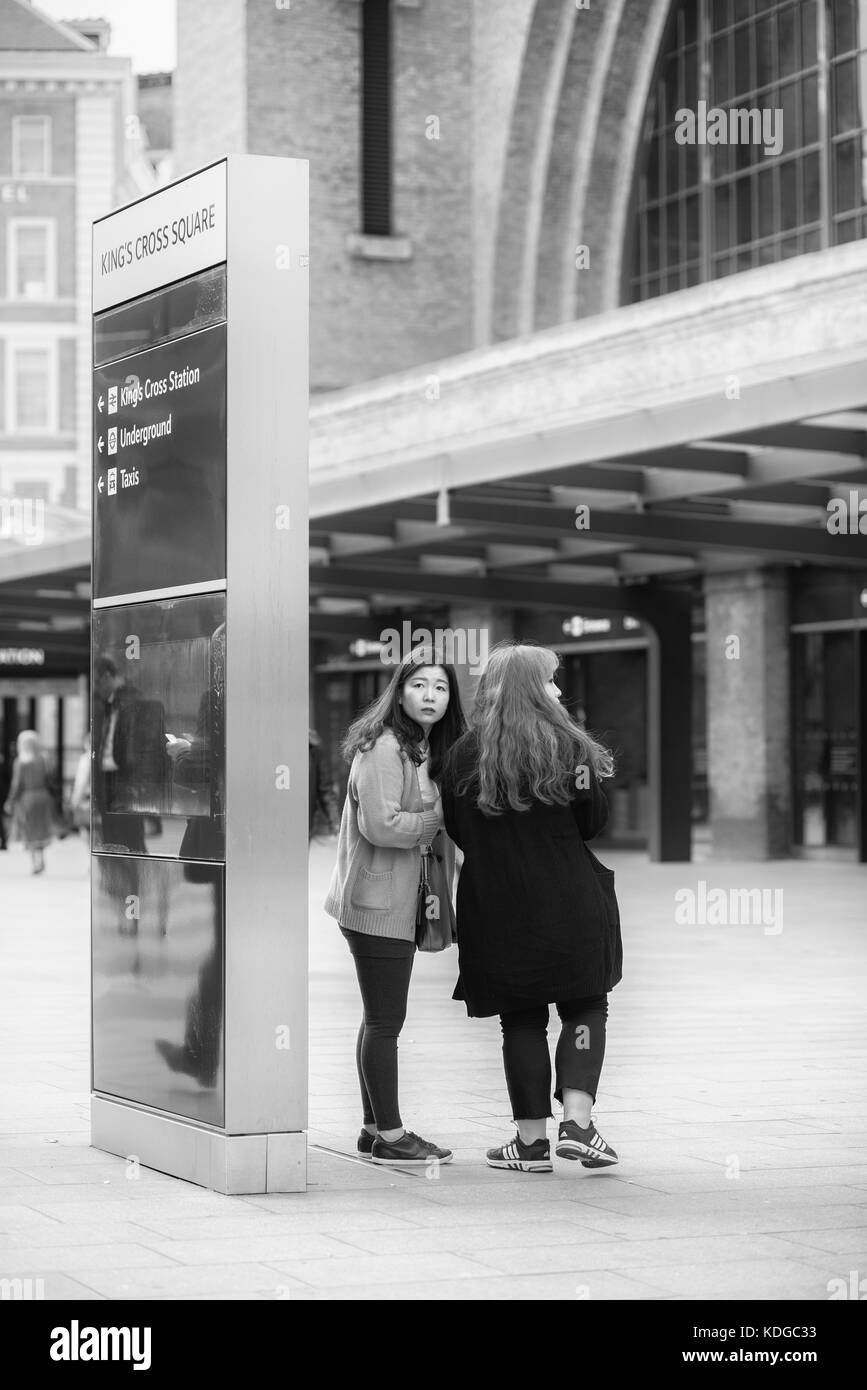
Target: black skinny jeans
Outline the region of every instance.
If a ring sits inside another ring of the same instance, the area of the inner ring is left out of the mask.
[[[356,1061],[361,1093],[364,1125],[375,1124],[378,1131],[402,1128],[398,1097],[398,1038],[406,1016],[409,985],[416,948],[414,941],[397,940],[341,929],[352,953],[361,992],[364,1012],[357,1038]]]
[[[502,1050],[508,1090],[514,1119],[541,1119],[551,1116],[551,1065],[547,1037],[550,1005],[542,1004],[502,1014],[500,1019],[503,1036]],[[555,1099],[562,1103],[562,1089],[578,1090],[589,1093],[595,1102],[604,1057],[608,1008],[607,994],[582,999],[556,1003],[562,1025],[555,1056],[556,1080]]]

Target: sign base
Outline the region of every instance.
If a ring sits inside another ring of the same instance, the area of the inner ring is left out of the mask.
[[[127,1177],[134,1181],[136,1163],[230,1196],[278,1192],[301,1192],[306,1191],[307,1137],[304,1132],[246,1135],[228,1135],[99,1096],[91,1096],[91,1146],[128,1159]]]

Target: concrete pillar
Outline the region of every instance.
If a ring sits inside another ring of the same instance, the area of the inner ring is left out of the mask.
[[[512,610],[497,608],[489,604],[463,603],[453,605],[449,611],[450,630],[455,634],[451,642],[464,712],[468,715],[474,701],[477,677],[484,668],[489,650],[499,641],[516,637]],[[457,659],[466,654],[466,660]]]
[[[760,860],[786,856],[790,850],[791,778],[788,577],[783,569],[707,575],[706,584],[708,774],[713,858]]]

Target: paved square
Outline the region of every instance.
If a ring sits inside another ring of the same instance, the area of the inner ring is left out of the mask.
[[[611,996],[608,1050],[596,1116],[601,1129],[622,1155],[618,1169],[593,1174],[559,1165],[554,1175],[519,1175],[487,1169],[483,1150],[511,1134],[496,1020],[470,1020],[452,999],[456,953],[417,958],[400,1055],[402,1108],[407,1126],[454,1149],[454,1162],[430,1173],[373,1168],[353,1156],[360,1116],[353,1053],[360,1008],[351,960],[334,922],[321,911],[334,847],[314,844],[311,856],[311,1029],[310,1184],[308,1193],[226,1198],[89,1148],[89,956],[88,857],[82,845],[68,841],[49,850],[47,873],[34,879],[21,852],[0,853],[0,1279],[43,1278],[46,1298],[139,1299],[827,1299],[829,1280],[867,1277],[867,912],[867,868],[853,864],[805,863],[651,865],[637,853],[604,853],[616,872],[624,926],[625,978]],[[710,887],[782,889],[783,925],[684,926],[675,921],[675,893],[704,879]]]

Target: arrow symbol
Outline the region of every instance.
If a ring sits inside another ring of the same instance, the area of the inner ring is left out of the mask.
[[[97,486],[100,494],[102,493],[104,486],[104,480],[102,475],[100,475]]]
[[[102,412],[104,407],[104,399],[102,395],[100,395],[97,403],[99,412]]]
[[[101,454],[104,448],[104,444],[103,437],[99,436],[98,442],[97,446],[100,453]]]

